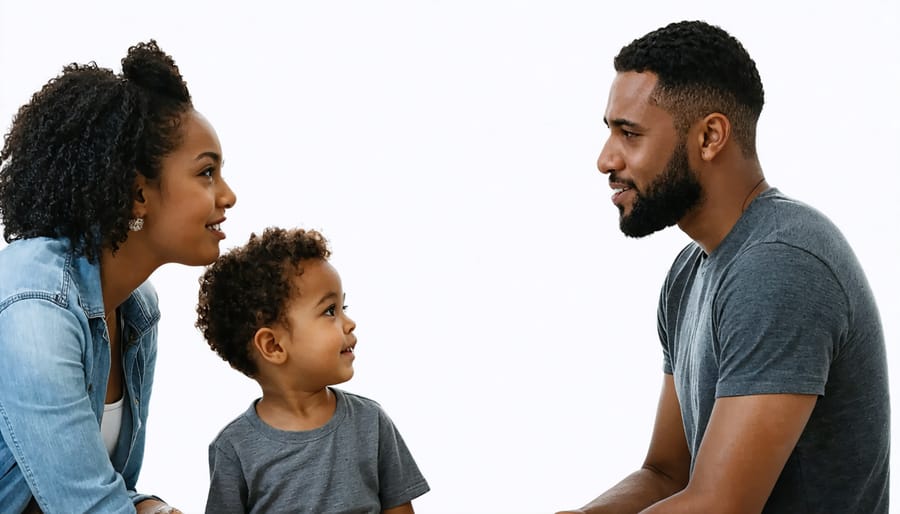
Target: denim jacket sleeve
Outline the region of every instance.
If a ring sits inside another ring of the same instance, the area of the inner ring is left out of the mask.
[[[128,492],[134,504],[147,499],[162,500],[157,496],[136,492],[136,485],[142,466],[146,437],[146,423],[152,389],[157,353],[156,340],[157,328],[154,324],[143,336],[136,336],[133,328],[129,327],[125,332],[127,342],[124,351],[124,361],[128,402],[129,421],[123,418],[123,425],[119,440],[117,453],[113,455],[115,469],[120,469]],[[126,424],[131,425],[131,430],[125,430]]]
[[[93,388],[106,386],[90,383],[92,372],[84,353],[94,351],[85,334],[91,334],[88,319],[60,305],[51,297],[32,297],[18,300],[0,308],[0,430],[40,508],[47,514],[77,512],[134,513],[132,494],[127,493],[125,479],[115,471],[107,455],[98,427],[98,418],[92,406],[89,391]]]

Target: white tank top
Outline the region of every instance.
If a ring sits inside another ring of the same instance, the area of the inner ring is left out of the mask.
[[[123,393],[120,399],[110,404],[104,404],[104,412],[101,421],[101,435],[109,456],[111,457],[115,449],[121,429],[124,401],[125,396],[123,383]],[[121,311],[116,309],[115,323],[120,330],[123,325]]]
[[[104,404],[104,412],[101,422],[101,433],[105,446],[110,457],[111,457],[115,449],[121,429],[124,400],[124,396],[112,404]]]

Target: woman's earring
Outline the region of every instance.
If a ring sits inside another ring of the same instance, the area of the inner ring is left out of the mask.
[[[129,220],[128,226],[130,231],[136,232],[142,230],[144,224],[144,220],[141,216],[137,218],[133,218]]]

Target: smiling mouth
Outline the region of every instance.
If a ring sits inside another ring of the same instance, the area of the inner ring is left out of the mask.
[[[221,231],[221,223],[217,223],[213,224],[207,225],[206,226],[207,229],[213,231]]]
[[[346,354],[347,353],[352,354],[354,353],[355,345],[343,349],[341,352],[342,354]]]

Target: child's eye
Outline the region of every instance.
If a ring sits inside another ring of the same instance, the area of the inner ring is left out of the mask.
[[[325,310],[324,314],[328,316],[335,316],[336,306],[337,305],[332,304]]]
[[[349,305],[343,305],[342,307],[342,311],[347,311],[349,309]]]

